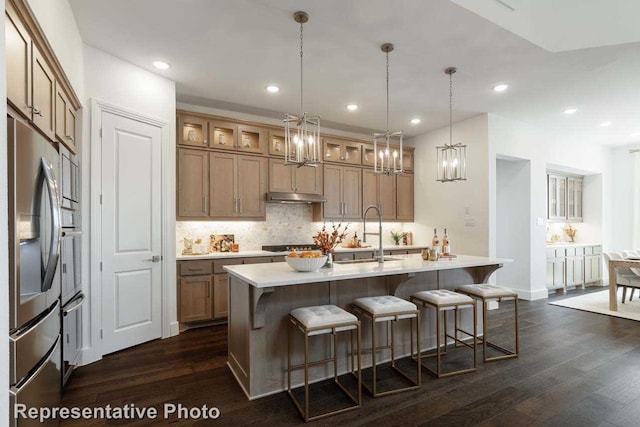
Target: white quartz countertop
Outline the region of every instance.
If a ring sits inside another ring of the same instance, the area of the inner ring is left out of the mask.
[[[596,246],[598,246],[602,245],[601,243],[585,242],[584,243],[580,242],[567,242],[551,243],[547,242],[546,244],[547,248],[553,248],[574,247]]]
[[[223,267],[228,273],[258,288],[274,287],[310,283],[402,274],[484,266],[508,263],[514,261],[510,259],[480,257],[476,256],[460,255],[455,259],[434,261],[424,261],[419,254],[410,254],[408,255],[394,255],[399,261],[385,261],[383,265],[374,262],[347,264],[334,264],[333,269],[321,269],[316,272],[298,272],[294,270],[285,262],[262,264],[248,264]]]
[[[201,255],[188,255],[176,254],[176,260],[180,261],[189,260],[223,259],[230,258],[260,257],[273,256],[284,256],[289,252],[273,252],[261,250],[230,252],[217,252]],[[375,247],[365,247],[355,248],[337,247],[334,251],[338,253],[349,252],[360,252],[377,250],[377,246]],[[428,246],[408,245],[383,246],[384,251],[401,250],[422,249]]]

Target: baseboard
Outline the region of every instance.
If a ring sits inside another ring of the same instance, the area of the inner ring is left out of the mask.
[[[548,298],[548,293],[547,289],[536,290],[530,291],[531,290],[511,289],[516,292],[517,292],[519,300],[520,299],[531,301],[535,300],[546,299]]]
[[[170,323],[170,326],[169,331],[170,335],[169,336],[171,337],[179,335],[179,322],[177,321]]]

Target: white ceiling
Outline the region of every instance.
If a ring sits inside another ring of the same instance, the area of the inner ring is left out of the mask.
[[[442,72],[447,65],[459,67],[454,77],[454,121],[487,111],[553,130],[564,137],[610,144],[626,144],[640,139],[629,134],[640,133],[640,43],[615,44],[623,36],[609,37],[609,46],[553,53],[509,30],[479,15],[495,19],[488,13],[473,12],[448,0],[148,0],[70,0],[84,42],[176,81],[179,100],[281,117],[284,112],[299,113],[299,28],[290,15],[300,9],[310,14],[310,20],[304,27],[305,111],[321,115],[324,123],[338,123],[360,129],[385,130],[385,58],[378,45],[392,41],[397,48],[390,55],[391,82],[390,87],[391,109],[390,128],[413,136],[448,124],[448,77]],[[170,63],[172,68],[161,73],[150,64],[159,58]],[[497,82],[510,84],[509,91],[499,94],[490,90]],[[278,95],[268,95],[263,88],[273,82],[282,88]],[[564,31],[583,30],[584,26],[565,21]],[[356,113],[346,112],[345,105],[354,101],[361,107]],[[572,117],[561,112],[570,105],[579,109]],[[423,123],[414,127],[407,122],[413,117],[420,117]],[[535,0],[502,0],[507,3],[531,3]],[[581,21],[579,8],[572,14],[574,22]],[[601,128],[599,122],[612,121],[611,127]],[[608,4],[609,0],[592,0],[588,3]],[[614,19],[607,27],[617,27]],[[554,35],[564,28],[556,26]]]

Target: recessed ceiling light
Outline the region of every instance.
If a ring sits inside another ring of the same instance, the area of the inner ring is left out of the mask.
[[[572,114],[576,113],[577,109],[575,108],[569,108],[565,110],[564,109],[564,114],[570,115],[574,115]]]
[[[354,104],[349,104],[345,107],[350,111],[355,111],[359,108],[358,105]]]
[[[507,90],[509,86],[506,84],[499,84],[493,87],[493,89],[494,91],[499,92],[503,92]]]
[[[611,125],[613,123],[609,121],[605,121],[605,122],[600,123],[600,126],[605,127],[607,127]]]
[[[265,90],[269,92],[270,93],[276,93],[280,90],[278,86],[274,85],[269,85],[265,87]]]
[[[421,119],[417,118],[414,118],[410,120],[410,123],[413,125],[417,125],[417,124],[421,123]]]
[[[156,68],[162,70],[166,70],[170,68],[170,65],[167,63],[163,61],[154,61],[153,64]]]

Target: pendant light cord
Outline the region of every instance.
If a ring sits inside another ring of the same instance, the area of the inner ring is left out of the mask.
[[[449,87],[450,91],[449,95],[449,106],[450,112],[449,116],[450,120],[450,145],[454,145],[452,143],[452,104],[453,90],[452,77],[452,73],[450,73],[449,76],[450,83]]]
[[[300,106],[301,104],[300,109],[301,114],[304,114],[303,101],[303,24],[301,21],[300,26]]]
[[[388,134],[389,130],[389,54],[390,53],[386,52],[386,131]]]

